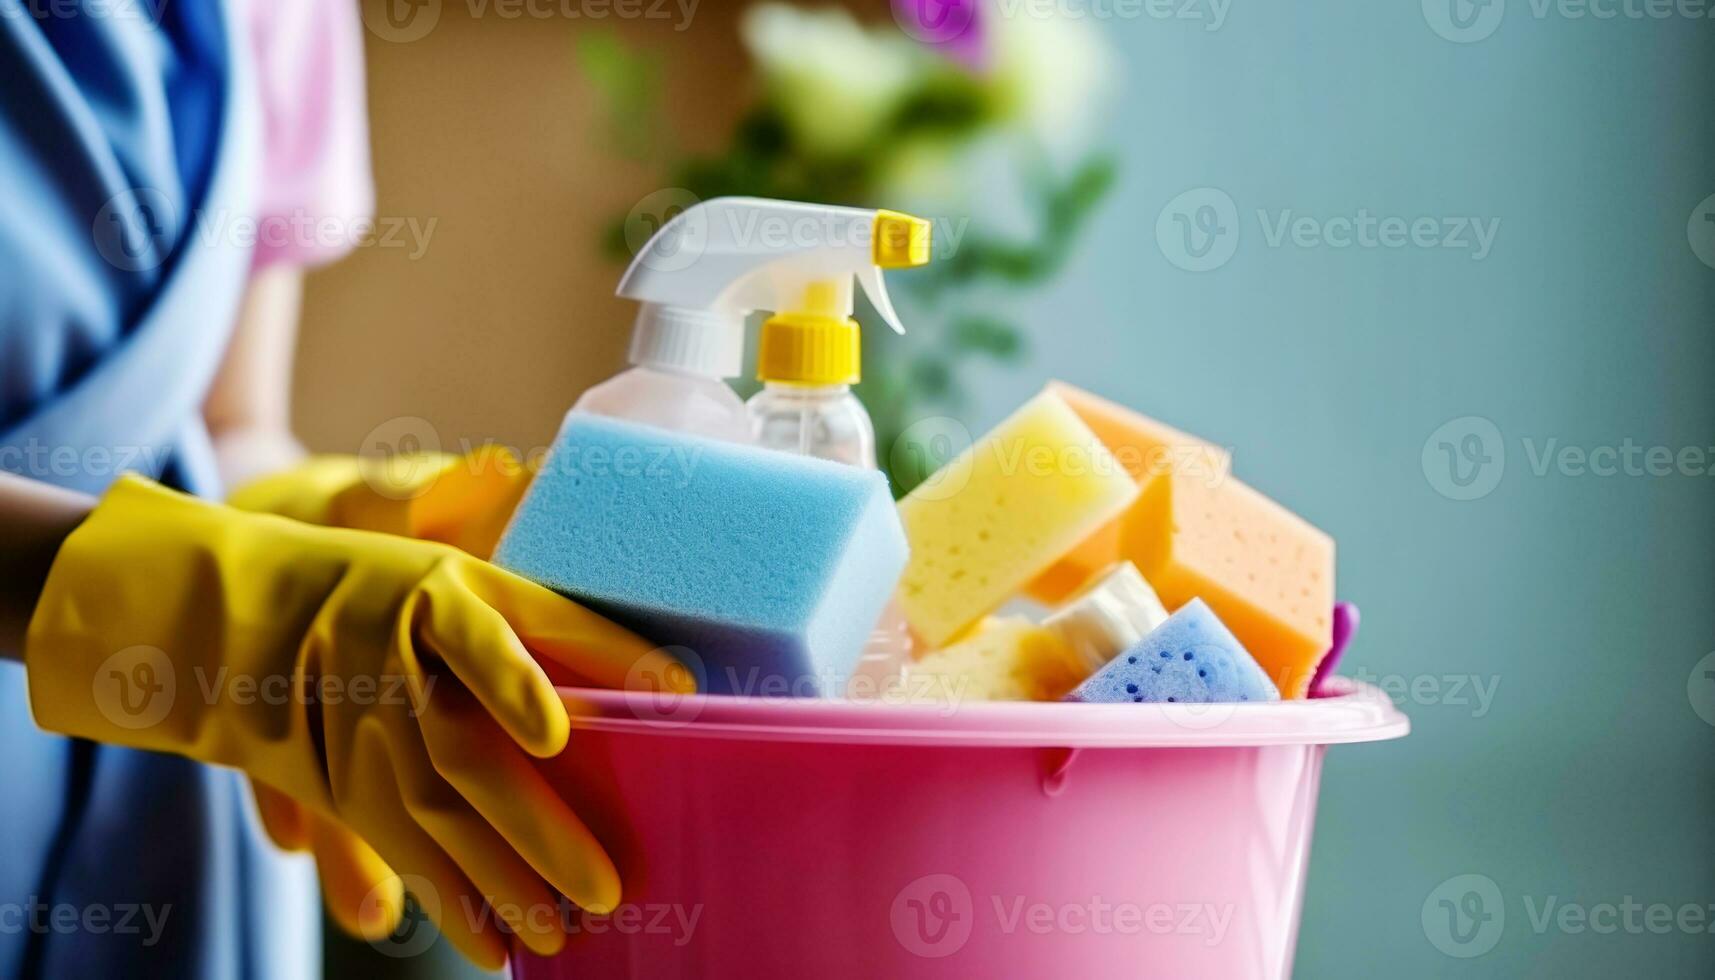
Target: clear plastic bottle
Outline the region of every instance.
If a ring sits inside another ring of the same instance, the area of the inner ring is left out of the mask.
[[[726,383],[720,380],[647,367],[635,367],[585,391],[572,410],[636,421],[659,427],[732,442],[751,442],[751,429],[745,414],[744,403]]]
[[[648,304],[643,306],[632,336],[630,359],[634,367],[586,391],[571,410],[630,420],[663,428],[737,443],[753,442],[745,404],[723,379],[737,375],[742,357],[742,319],[726,315]]]
[[[759,446],[876,470],[876,440],[871,416],[849,388],[860,374],[861,346],[858,324],[848,317],[837,315],[841,299],[818,283],[808,290],[799,310],[774,316],[764,323],[758,355],[758,375],[766,386],[747,403],[754,437]],[[888,700],[902,693],[906,670],[915,658],[917,644],[896,601],[890,601],[877,622],[846,687],[846,697],[855,700]]]
[[[844,463],[862,468],[875,469],[877,464],[873,424],[867,412],[846,384],[824,385],[800,385],[768,381],[763,391],[752,397],[748,405],[751,429],[757,444],[765,447]]]

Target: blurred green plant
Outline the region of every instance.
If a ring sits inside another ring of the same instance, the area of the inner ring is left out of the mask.
[[[1044,77],[1089,76],[1102,51],[1067,45],[1063,34],[1049,59],[1041,56],[1043,33],[1003,32],[1004,22],[990,23],[985,37],[963,37],[958,54],[912,40],[895,27],[865,29],[840,10],[810,12],[771,3],[752,7],[744,18],[744,37],[763,81],[758,98],[740,117],[726,146],[714,153],[688,153],[666,144],[671,129],[659,112],[660,62],[609,34],[585,33],[575,51],[582,75],[601,101],[605,131],[618,151],[659,166],[664,185],[698,200],[739,195],[921,211],[912,202],[925,201],[937,223],[934,260],[925,268],[889,273],[890,284],[911,300],[911,335],[901,338],[881,326],[867,307],[856,314],[865,327],[865,378],[857,388],[876,424],[880,461],[901,496],[920,483],[944,458],[947,446],[909,445],[913,421],[963,411],[971,398],[967,368],[978,363],[1017,364],[1028,355],[1028,331],[998,308],[1006,291],[1031,287],[1056,276],[1115,181],[1112,158],[1089,152],[1069,167],[1053,165],[1044,143],[1062,143],[1067,106],[1091,102],[1091,92],[1051,92],[1043,99]],[[956,230],[940,227],[959,192],[970,193],[964,170],[971,154],[999,137],[1022,149],[1009,157],[1024,232],[1000,232],[966,218]],[[631,259],[623,215],[604,232],[603,251],[617,262]],[[969,56],[972,40],[986,40],[994,52]]]

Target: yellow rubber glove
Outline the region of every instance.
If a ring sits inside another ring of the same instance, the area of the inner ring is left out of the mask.
[[[362,529],[451,544],[480,558],[489,557],[534,474],[521,460],[504,447],[486,446],[467,454],[417,453],[378,458],[334,455],[314,456],[298,466],[239,487],[227,501],[240,509],[276,514],[319,525]]]
[[[558,928],[529,927],[529,910],[554,903],[552,887],[589,911],[609,912],[621,898],[619,876],[598,842],[529,761],[561,752],[569,738],[569,719],[536,655],[555,661],[587,682],[616,687],[631,681],[678,685],[684,673],[647,642],[556,594],[445,545],[353,530],[325,528],[198,501],[129,475],[120,479],[59,550],[27,633],[24,656],[36,723],[51,731],[237,767],[318,813],[344,822],[404,876],[420,876],[434,889],[441,932],[480,966],[497,969],[506,959],[507,937],[486,914],[484,903],[533,950],[551,954],[565,942]]]
[[[506,449],[485,446],[465,456],[437,453],[404,454],[380,459],[328,455],[312,457],[299,465],[238,488],[227,501],[242,509],[288,516],[311,523],[378,531],[451,544],[482,558],[490,554],[534,473]],[[365,941],[379,942],[399,927],[404,913],[404,889],[400,879],[364,841],[338,821],[305,810],[291,798],[253,780],[254,796],[264,827],[277,846],[289,851],[310,851],[314,856],[328,913],[342,930]]]
[[[291,798],[259,781],[251,780],[254,797],[266,832],[277,845],[288,851],[310,851],[314,856],[325,905],[336,924],[348,934],[370,943],[382,942],[400,926],[405,912],[405,892],[403,880],[368,844],[338,820],[309,811]]]

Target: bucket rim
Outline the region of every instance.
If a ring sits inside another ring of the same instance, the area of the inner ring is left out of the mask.
[[[1192,748],[1346,744],[1398,739],[1410,733],[1410,722],[1387,695],[1372,685],[1338,676],[1327,681],[1330,695],[1308,700],[1222,704],[1101,704],[1021,702],[920,703],[904,704],[828,699],[697,694],[685,695],[584,688],[558,688],[575,732],[581,731],[754,741],[880,745],[1109,748]]]

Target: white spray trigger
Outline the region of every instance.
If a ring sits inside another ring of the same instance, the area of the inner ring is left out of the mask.
[[[859,269],[855,273],[859,284],[877,312],[888,325],[898,334],[904,335],[905,327],[899,318],[888,294],[880,267],[872,266]]]

